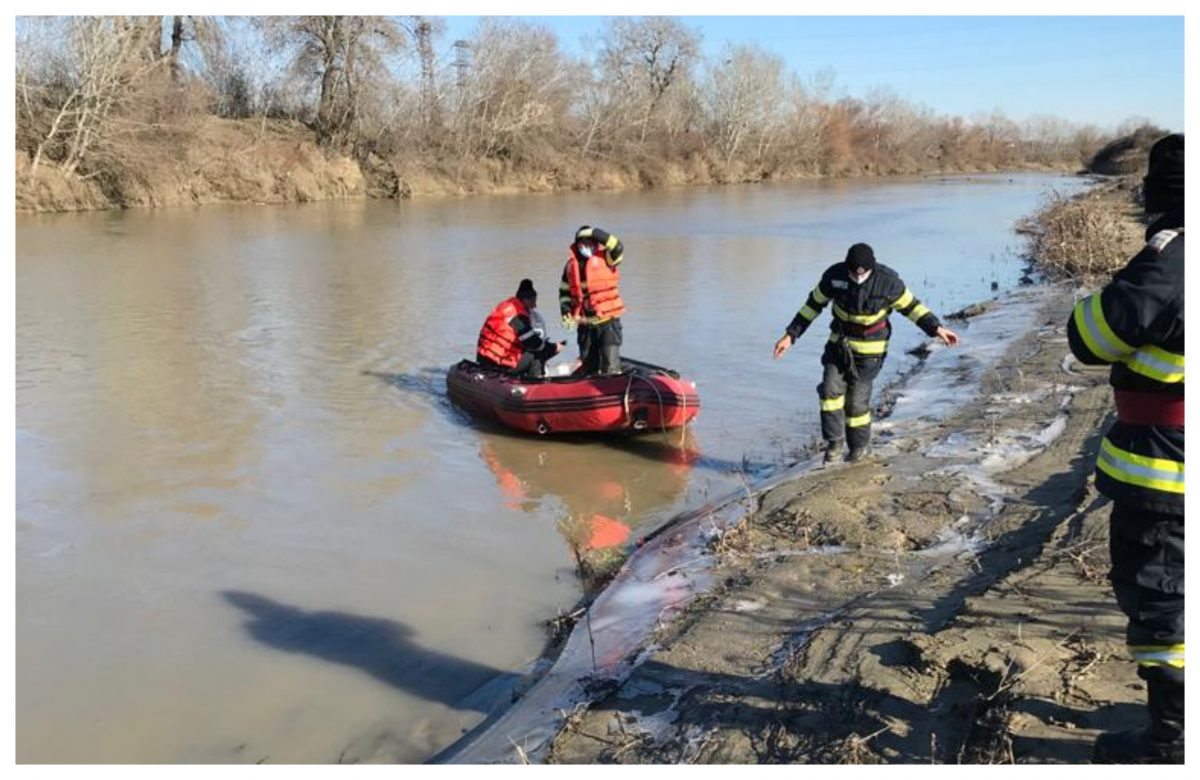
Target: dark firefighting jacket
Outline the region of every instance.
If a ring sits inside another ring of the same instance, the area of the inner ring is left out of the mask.
[[[1182,515],[1184,506],[1184,239],[1181,213],[1162,218],[1147,231],[1147,245],[1099,292],[1078,301],[1067,324],[1070,350],[1084,364],[1111,364],[1110,383],[1114,389],[1118,418],[1101,443],[1096,466],[1097,490],[1115,500],[1128,502],[1147,511]]]
[[[882,357],[886,355],[891,329],[888,317],[892,310],[904,315],[930,336],[934,336],[941,324],[937,317],[912,293],[894,270],[878,263],[867,280],[860,285],[850,278],[847,265],[843,262],[830,266],[810,293],[806,301],[785,330],[794,341],[800,337],[828,304],[833,303],[830,342],[843,343],[855,357]]]

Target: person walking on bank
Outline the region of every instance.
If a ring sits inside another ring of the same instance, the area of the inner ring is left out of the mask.
[[[619,353],[622,342],[621,316],[625,309],[619,292],[620,270],[624,247],[618,238],[604,230],[584,225],[579,228],[569,249],[569,257],[564,268],[560,288],[560,307],[564,329],[578,328],[578,341],[583,374],[620,373],[622,369]]]
[[[522,279],[515,296],[499,303],[485,321],[478,338],[477,347],[477,361],[482,365],[502,369],[513,376],[543,377],[545,363],[562,350],[566,342],[550,342],[546,340],[544,324],[536,312],[537,294],[530,279]]]
[[[1146,213],[1160,215],[1146,231],[1147,244],[1101,291],[1078,301],[1067,324],[1070,351],[1085,364],[1111,364],[1110,383],[1114,389],[1117,419],[1101,442],[1096,465],[1096,488],[1113,501],[1110,519],[1111,582],[1120,608],[1128,618],[1127,644],[1147,687],[1149,726],[1136,730],[1099,735],[1093,750],[1094,763],[1183,763],[1184,748],[1184,135],[1169,135],[1152,145],[1143,190]]]
[[[870,399],[873,382],[882,368],[891,332],[888,316],[894,309],[910,319],[928,335],[952,347],[960,343],[957,334],[941,325],[939,319],[916,298],[894,270],[877,262],[872,248],[864,243],[857,243],[849,248],[844,262],[832,265],[825,272],[774,347],[774,358],[780,358],[817,318],[827,303],[833,301],[831,334],[822,354],[823,378],[817,389],[820,401],[822,434],[825,444],[825,463],[833,463],[840,457],[844,441],[849,443],[848,461],[857,462],[868,452],[871,424]]]

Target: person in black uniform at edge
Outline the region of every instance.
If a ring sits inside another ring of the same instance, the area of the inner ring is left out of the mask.
[[[622,369],[619,353],[623,338],[620,318],[625,309],[619,290],[621,264],[625,247],[617,237],[600,228],[583,225],[576,231],[562,275],[560,286],[560,310],[564,328],[568,330],[578,326],[578,342],[582,364],[579,370],[584,375],[621,373]]]
[[[516,376],[543,377],[545,363],[563,349],[566,342],[550,342],[545,337],[545,325],[536,311],[537,293],[530,279],[522,279],[515,295],[497,304],[482,326],[477,343],[477,362],[485,366],[499,369]]]
[[[824,370],[822,381],[817,387],[821,409],[822,436],[825,441],[825,463],[833,463],[840,457],[844,440],[849,442],[848,461],[859,461],[868,451],[871,424],[870,403],[872,384],[882,368],[891,331],[888,315],[894,310],[906,316],[927,334],[952,347],[960,343],[957,334],[941,325],[938,318],[916,298],[894,270],[877,262],[872,248],[864,243],[857,243],[849,248],[844,262],[832,265],[825,272],[774,347],[774,358],[780,358],[815,320],[828,302],[833,302],[831,332],[821,359]]]
[[[1127,643],[1147,688],[1149,726],[1129,731],[1101,734],[1094,745],[1094,763],[1183,763],[1184,752],[1184,135],[1171,135],[1158,140],[1151,149],[1143,190],[1146,214],[1159,215],[1146,232],[1147,244],[1102,290],[1077,302],[1067,323],[1070,351],[1085,364],[1111,364],[1110,383],[1114,389],[1117,419],[1101,442],[1096,464],[1096,488],[1112,500],[1110,527],[1111,582],[1120,608],[1128,618]]]

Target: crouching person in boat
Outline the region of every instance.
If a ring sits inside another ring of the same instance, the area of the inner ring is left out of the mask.
[[[822,354],[823,378],[817,389],[820,401],[822,434],[825,444],[825,463],[840,459],[844,441],[849,443],[848,461],[856,462],[866,455],[870,438],[870,399],[873,382],[882,368],[891,331],[888,316],[893,310],[903,314],[927,334],[952,347],[960,343],[957,334],[941,325],[936,315],[916,298],[894,270],[876,262],[872,248],[863,242],[850,247],[844,262],[829,266],[774,347],[774,358],[780,358],[815,320],[828,302],[833,301],[831,334]]]
[[[578,341],[583,374],[619,374],[622,369],[619,353],[622,342],[621,316],[624,312],[624,305],[619,292],[620,270],[624,247],[617,237],[600,228],[585,225],[579,228],[570,247],[560,286],[560,310],[564,327],[569,330],[578,326]]]
[[[551,342],[546,340],[544,323],[536,311],[537,294],[530,279],[522,279],[515,296],[500,302],[487,318],[479,334],[477,346],[477,361],[482,365],[503,370],[510,374],[518,376],[540,377],[544,375],[545,364],[565,347],[566,342]]]

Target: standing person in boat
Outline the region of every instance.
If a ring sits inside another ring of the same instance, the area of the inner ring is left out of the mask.
[[[540,377],[544,375],[545,363],[564,348],[566,342],[550,342],[546,340],[544,323],[536,311],[537,293],[530,279],[522,279],[515,296],[500,302],[489,315],[480,331],[477,344],[477,361],[482,365],[501,369],[515,376]]]
[[[844,262],[829,266],[774,347],[774,358],[780,358],[815,320],[828,302],[833,301],[832,332],[822,354],[823,378],[817,389],[820,401],[822,433],[825,444],[825,463],[835,462],[841,455],[844,442],[849,442],[848,461],[857,462],[868,452],[871,425],[870,402],[872,384],[882,368],[891,331],[888,315],[894,310],[906,316],[927,334],[952,347],[960,343],[957,334],[941,325],[938,318],[916,298],[894,270],[877,262],[872,248],[864,243],[856,243],[849,249]]]
[[[1100,734],[1094,746],[1093,763],[1184,763],[1184,138],[1180,133],[1159,139],[1151,149],[1143,188],[1145,212],[1158,217],[1146,230],[1147,245],[1100,291],[1077,302],[1067,323],[1070,350],[1083,364],[1110,364],[1117,419],[1100,443],[1094,482],[1099,492],[1113,500],[1110,521],[1111,582],[1120,608],[1128,618],[1126,640],[1140,677],[1146,681],[1149,722],[1145,728]]]
[[[586,374],[601,374],[620,373],[622,369],[619,353],[622,342],[621,316],[624,312],[624,305],[619,292],[620,270],[624,247],[617,237],[600,228],[585,225],[579,228],[569,249],[569,257],[563,271],[559,295],[563,326],[568,330],[577,327],[582,371]]]

